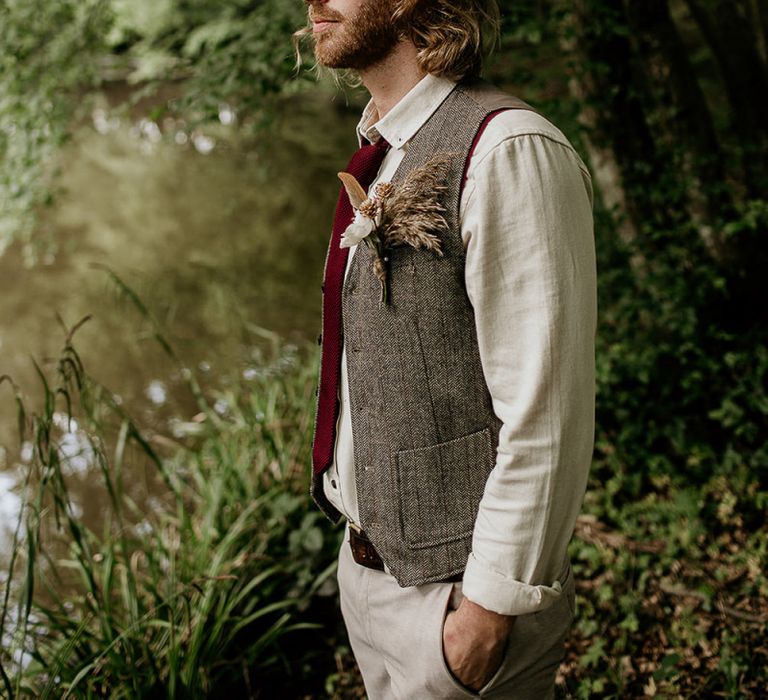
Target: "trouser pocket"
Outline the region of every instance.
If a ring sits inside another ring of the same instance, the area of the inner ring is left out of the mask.
[[[455,678],[449,668],[443,652],[442,641],[443,626],[450,607],[450,593],[443,595],[438,642],[440,654],[439,662],[447,690],[454,694],[445,697],[458,698],[542,698],[549,697],[553,691],[557,668],[564,655],[564,642],[574,616],[575,589],[572,571],[569,564],[559,579],[562,587],[562,594],[552,605],[539,612],[518,616],[512,631],[506,642],[500,665],[493,675],[479,691],[472,691]]]
[[[457,607],[456,584],[446,585],[446,589],[440,598],[440,613],[437,626],[432,645],[435,650],[434,654],[437,658],[437,665],[445,682],[445,696],[446,700],[465,698],[480,698],[479,694],[464,686],[452,673],[445,658],[443,643],[443,634],[445,621],[450,611]]]

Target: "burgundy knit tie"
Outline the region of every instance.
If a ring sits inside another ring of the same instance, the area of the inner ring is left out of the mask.
[[[313,472],[318,476],[332,464],[335,442],[337,421],[339,409],[338,390],[342,350],[342,291],[349,248],[339,248],[342,234],[353,220],[354,211],[344,187],[342,187],[337,204],[323,282],[322,328],[322,353],[316,422],[313,446]],[[351,158],[346,171],[355,177],[366,192],[376,176],[390,145],[381,137],[377,143],[363,146]]]

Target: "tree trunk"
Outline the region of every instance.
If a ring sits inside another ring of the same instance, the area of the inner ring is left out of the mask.
[[[629,216],[621,169],[611,146],[602,140],[596,141],[592,136],[598,128],[597,110],[589,104],[584,77],[571,73],[568,83],[569,92],[576,103],[581,105],[578,121],[585,128],[581,137],[585,147],[593,176],[602,201],[607,210],[613,213],[618,235],[624,243],[629,244],[637,237],[637,231],[633,219]],[[572,38],[561,35],[559,43],[566,55],[575,55],[575,43]]]
[[[714,126],[710,110],[681,38],[670,14],[667,0],[624,0],[632,43],[636,47],[639,69],[645,77],[646,93],[654,102],[649,106],[654,116],[656,141],[676,165],[681,177],[687,181],[688,212],[711,251],[719,256],[722,252],[716,233],[718,220],[731,218],[735,210],[733,199],[724,177],[727,167]]]
[[[750,197],[764,196],[768,180],[768,96],[768,72],[757,47],[757,32],[762,30],[751,26],[744,7],[733,0],[686,0],[686,4],[714,55],[722,75],[723,87],[731,106],[731,124],[739,146],[743,149],[742,166],[746,188]],[[758,8],[764,19],[766,10]]]
[[[644,81],[637,68],[627,30],[625,13],[622,0],[564,0],[561,44],[570,52],[571,90],[583,102],[582,121],[587,127],[595,172],[602,179],[599,183],[607,204],[615,204],[626,212],[631,228],[625,222],[623,238],[633,232],[657,228],[668,230],[685,215],[679,208],[659,201],[656,194],[665,182],[673,183],[675,176],[670,163],[659,152],[654,133],[650,130],[648,107],[653,101],[645,94]]]
[[[754,30],[756,38],[756,46],[764,65],[765,69],[768,70],[768,4],[763,0],[749,0],[749,21]]]

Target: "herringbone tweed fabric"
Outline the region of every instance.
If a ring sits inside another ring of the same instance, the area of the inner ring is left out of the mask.
[[[464,251],[460,232],[459,211],[463,172],[474,138],[486,116],[497,109],[533,109],[529,105],[486,84],[458,85],[410,142],[404,158],[392,179],[395,184],[438,153],[451,154],[446,199],[448,230],[442,237],[442,257],[431,251],[404,246],[393,247],[389,255],[389,305],[380,305],[380,284],[373,271],[371,249],[359,244],[353,257],[342,294],[343,333],[346,346],[355,470],[361,524],[401,587],[445,579],[464,570],[470,550],[472,531],[486,480],[495,463],[500,420],[495,414],[482,370],[472,307],[464,283]],[[337,521],[340,515],[323,494],[322,477],[313,478],[312,497],[331,520]]]

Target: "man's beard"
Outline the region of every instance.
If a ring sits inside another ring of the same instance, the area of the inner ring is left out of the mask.
[[[392,19],[394,4],[393,0],[367,0],[354,15],[344,17],[340,14],[326,15],[318,13],[320,17],[327,17],[338,22],[315,36],[315,55],[319,63],[330,68],[363,70],[378,63],[387,57],[399,40],[399,32]]]

